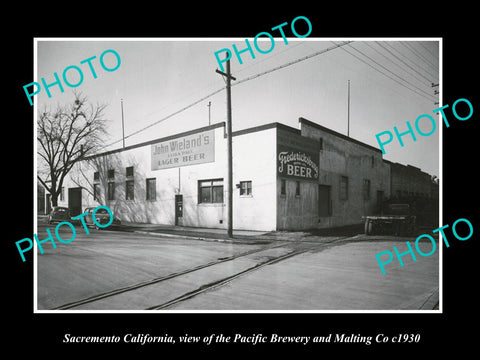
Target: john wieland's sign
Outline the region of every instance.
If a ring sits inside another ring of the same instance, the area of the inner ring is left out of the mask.
[[[151,145],[151,169],[155,170],[199,164],[204,163],[214,162],[215,158],[215,143],[214,130],[189,135],[157,143]]]

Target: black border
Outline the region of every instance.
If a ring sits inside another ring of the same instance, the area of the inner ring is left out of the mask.
[[[360,354],[391,356],[402,353],[409,356],[440,354],[448,349],[468,353],[475,345],[475,323],[471,321],[476,312],[476,258],[478,251],[478,225],[476,207],[476,158],[475,139],[479,114],[477,57],[475,8],[466,4],[431,4],[386,3],[380,8],[364,3],[353,5],[343,3],[334,8],[315,1],[312,6],[294,8],[294,4],[275,4],[260,12],[259,4],[233,3],[202,3],[196,8],[185,2],[180,9],[158,3],[152,4],[109,3],[105,5],[82,3],[57,5],[50,3],[23,4],[24,9],[11,9],[13,21],[1,24],[6,40],[3,67],[8,80],[3,93],[7,100],[3,105],[8,111],[4,121],[4,156],[6,161],[3,190],[7,195],[4,216],[6,259],[4,272],[8,285],[5,297],[4,315],[7,319],[3,341],[7,348],[23,353],[27,347],[42,353],[67,355],[84,353],[95,356],[96,351],[140,355],[148,351],[162,357],[174,351],[176,356],[182,352],[200,351],[198,355],[220,352],[226,355],[246,350],[250,353],[270,355],[292,349],[299,356],[313,354],[317,357],[326,353],[338,355],[345,351]],[[469,218],[475,229],[474,236],[467,242],[451,241],[451,248],[443,248],[443,314],[84,314],[33,314],[33,262],[31,257],[23,264],[19,258],[14,242],[33,234],[31,219],[33,204],[33,108],[28,105],[22,86],[33,80],[33,37],[226,37],[233,36],[250,37],[300,15],[308,17],[313,25],[312,37],[443,37],[443,104],[451,104],[459,98],[468,98],[474,107],[473,119],[463,122],[453,120],[449,129],[444,127],[443,172],[443,224],[452,224],[457,218]],[[293,335],[325,335],[331,333],[354,333],[364,335],[410,333],[421,333],[420,344],[367,346],[356,344],[342,346],[331,344],[308,346],[279,344],[254,346],[229,344],[174,346],[165,345],[127,346],[120,344],[63,344],[64,333],[79,335],[122,335],[128,333],[139,333],[206,336],[212,334],[255,333]]]

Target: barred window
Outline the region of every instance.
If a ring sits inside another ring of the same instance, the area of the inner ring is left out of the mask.
[[[134,200],[134,181],[132,180],[127,180],[126,183],[126,190],[125,194],[126,196],[126,200]]]
[[[100,196],[100,188],[99,184],[93,184],[93,194],[94,200],[99,200]]]
[[[340,179],[340,189],[339,187],[340,200],[347,200],[348,198],[348,177],[344,176],[341,176]]]
[[[146,200],[152,200],[152,201],[156,200],[156,178],[148,178],[150,179],[146,179]]]
[[[369,200],[370,198],[370,193],[371,183],[369,179],[364,179],[363,182],[363,196],[364,200]]]
[[[115,196],[115,182],[108,182],[107,187],[107,200],[114,200]]]

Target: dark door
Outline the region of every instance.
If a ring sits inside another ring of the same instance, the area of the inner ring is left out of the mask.
[[[69,188],[68,191],[68,206],[70,210],[71,214],[72,218],[73,217],[82,213],[82,195],[81,188]]]
[[[324,217],[331,216],[331,203],[330,190],[330,186],[324,185],[319,185],[318,190],[318,216],[320,217]]]
[[[381,214],[383,205],[384,197],[384,192],[382,191],[377,191],[377,195],[376,204],[377,207],[376,212]]]
[[[177,195],[175,195],[175,225],[179,225],[179,218],[182,218],[183,216],[183,195],[179,194]]]
[[[51,194],[47,194],[46,197],[46,214],[50,214],[51,210]]]

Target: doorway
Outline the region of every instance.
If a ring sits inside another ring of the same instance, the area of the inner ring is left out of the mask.
[[[46,195],[46,210],[45,214],[50,214],[52,208],[51,201],[51,195],[50,193]]]
[[[183,196],[182,194],[179,194],[175,195],[175,225],[183,225]]]
[[[331,199],[330,190],[331,192],[331,187],[327,185],[319,185],[318,188],[318,216],[321,217],[326,217],[331,216],[332,212]]]
[[[68,208],[70,209],[71,215],[72,217],[78,215],[82,213],[82,192],[80,187],[76,187],[78,188],[69,188],[68,191]]]

